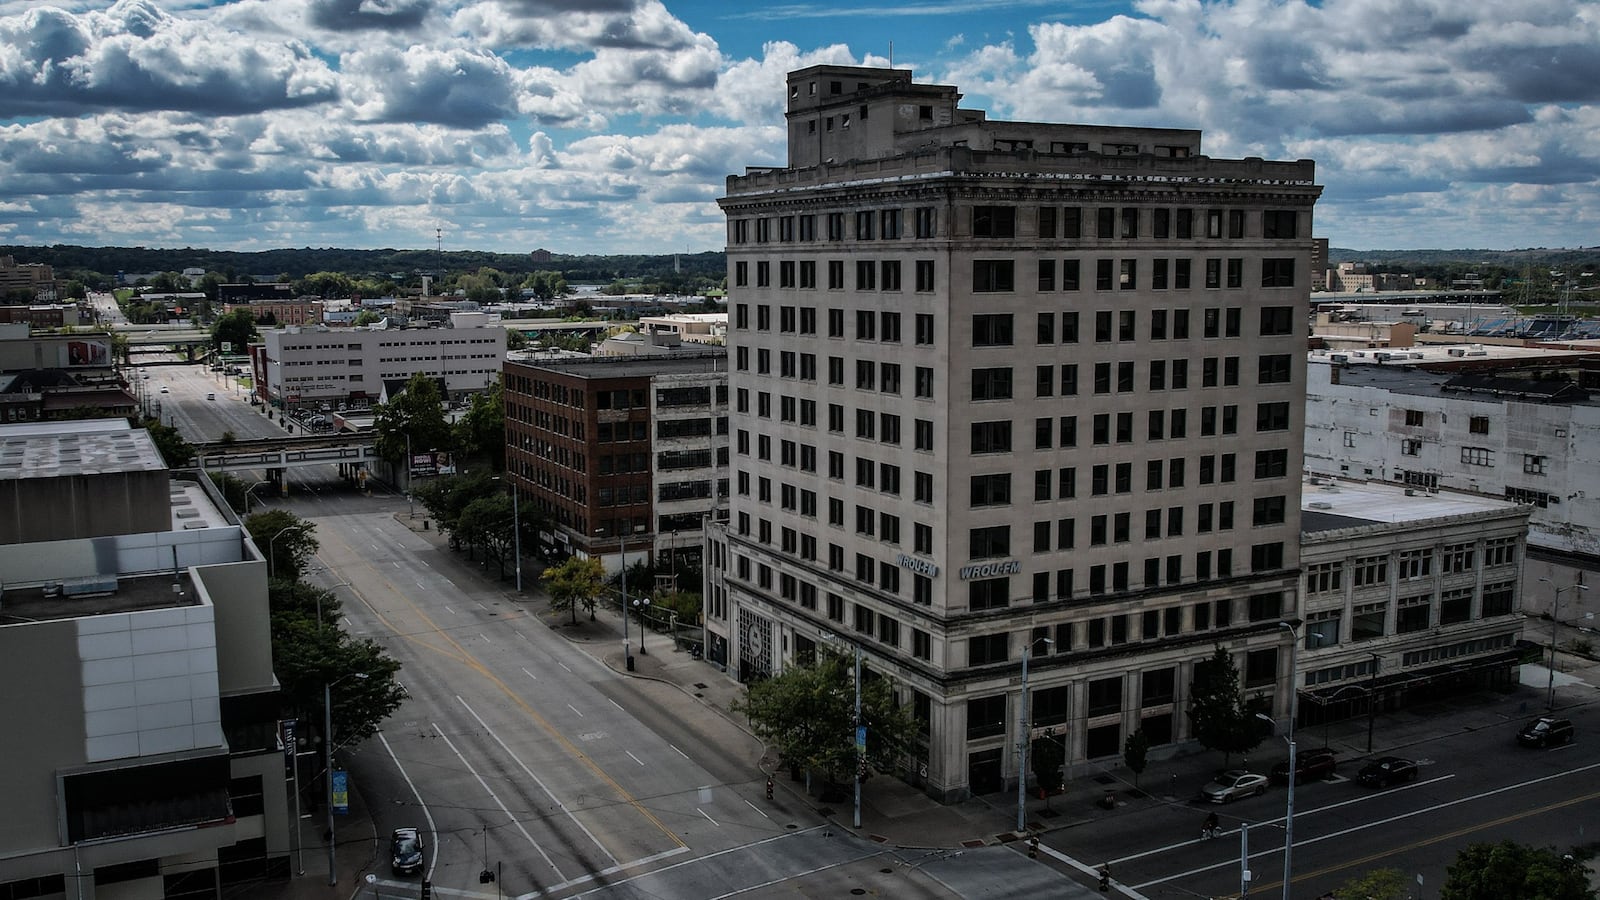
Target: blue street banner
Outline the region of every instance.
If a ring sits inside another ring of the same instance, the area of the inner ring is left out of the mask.
[[[298,719],[288,719],[280,721],[281,733],[281,741],[286,762],[292,763],[297,749],[296,728]]]
[[[347,771],[336,769],[332,771],[332,803],[334,812],[341,814],[349,814],[348,795]]]
[[[856,747],[858,752],[865,752],[867,741],[867,730],[866,726],[862,725],[856,727]]]

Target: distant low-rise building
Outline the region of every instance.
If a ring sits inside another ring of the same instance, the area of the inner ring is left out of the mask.
[[[28,296],[34,303],[54,304],[58,299],[58,291],[52,267],[46,264],[30,263],[17,264],[13,256],[0,256],[0,299],[14,296]]]
[[[677,334],[683,342],[719,345],[726,344],[729,315],[725,312],[715,313],[677,313],[660,316],[642,316],[639,322],[641,331],[652,334]]]
[[[316,299],[276,299],[224,304],[224,314],[240,309],[248,310],[259,324],[282,326],[314,326],[323,323],[324,302]]]
[[[257,393],[265,402],[292,408],[342,403],[363,406],[380,398],[385,382],[404,381],[419,373],[441,379],[448,398],[455,399],[486,389],[499,375],[506,348],[506,330],[480,314],[458,314],[450,328],[398,328],[378,327],[335,330],[293,327],[264,332],[259,350],[252,353]]]

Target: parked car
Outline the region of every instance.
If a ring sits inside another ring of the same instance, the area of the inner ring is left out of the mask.
[[[1327,748],[1315,748],[1298,752],[1296,758],[1296,773],[1295,782],[1299,784],[1314,780],[1324,780],[1335,772],[1337,763],[1334,750]],[[1287,783],[1289,779],[1289,763],[1285,761],[1272,768],[1271,779],[1274,783]]]
[[[418,829],[414,827],[404,827],[393,830],[391,841],[391,863],[394,874],[399,875],[413,874],[420,871],[423,867],[425,847]]]
[[[206,398],[209,401],[213,401],[217,398],[214,392],[208,392]]]
[[[1212,803],[1226,803],[1242,797],[1262,795],[1267,789],[1269,779],[1265,776],[1242,770],[1228,770],[1218,774],[1213,780],[1202,787],[1200,793],[1202,798]]]
[[[1570,742],[1574,735],[1574,729],[1570,720],[1545,716],[1528,723],[1517,733],[1517,740],[1521,745],[1533,747],[1543,747]]]
[[[1393,756],[1385,756],[1373,761],[1362,768],[1358,774],[1359,781],[1366,786],[1384,788],[1396,783],[1415,780],[1418,776],[1418,769],[1415,761]]]

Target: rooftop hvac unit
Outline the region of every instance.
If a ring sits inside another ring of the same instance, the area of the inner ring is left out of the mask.
[[[1308,504],[1311,509],[1322,510],[1329,510],[1333,508],[1333,504],[1326,501],[1314,501]]]
[[[1486,350],[1480,348],[1471,350],[1466,353],[1466,356],[1477,357],[1484,357],[1488,355]]]
[[[1381,363],[1386,362],[1393,358],[1393,354],[1384,351],[1380,351],[1373,354],[1376,360]]]
[[[1448,349],[1447,354],[1451,357],[1464,357],[1467,352],[1465,348],[1456,347]]]
[[[1329,357],[1333,363],[1344,363],[1348,362],[1349,358],[1348,354],[1333,354]]]
[[[64,594],[69,597],[82,598],[113,594],[117,591],[118,581],[116,575],[94,575],[66,580],[62,582],[61,587]]]

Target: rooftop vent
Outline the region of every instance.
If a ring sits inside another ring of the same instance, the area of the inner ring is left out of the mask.
[[[1323,510],[1328,510],[1333,508],[1333,504],[1327,501],[1313,501],[1307,505],[1312,509]]]

